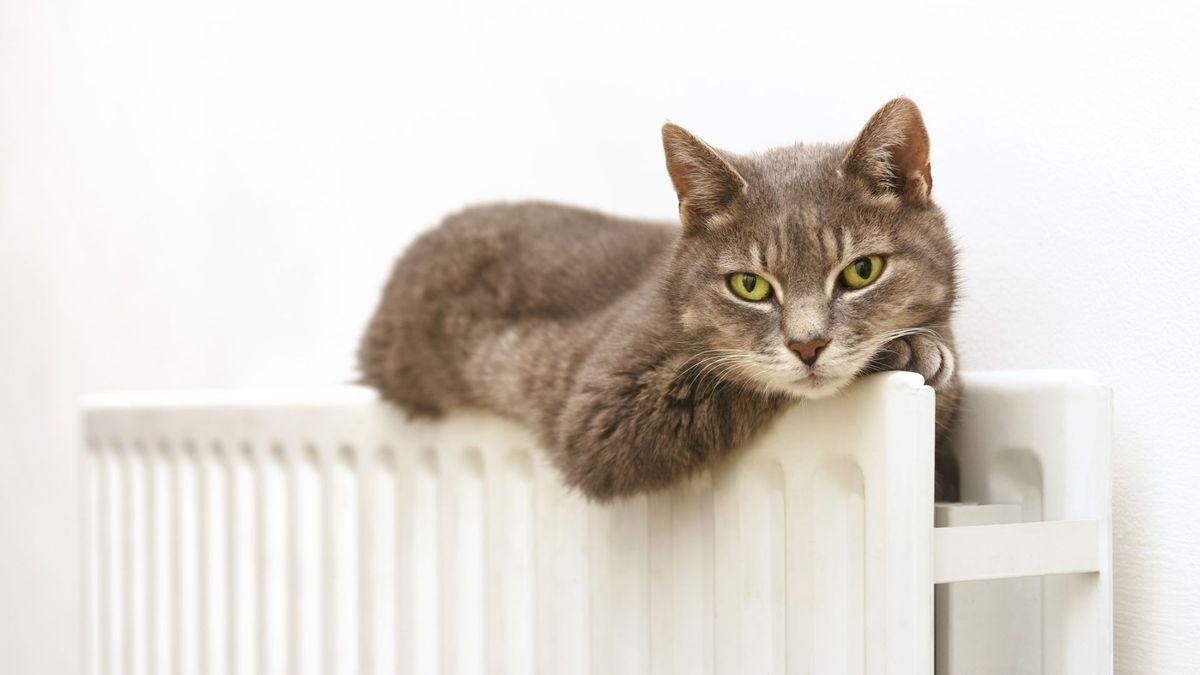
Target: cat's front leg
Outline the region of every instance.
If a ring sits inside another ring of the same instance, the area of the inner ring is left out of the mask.
[[[936,391],[953,383],[957,377],[956,358],[952,342],[930,334],[919,333],[904,336],[888,343],[882,348],[873,365],[872,371],[899,370],[913,372],[923,376],[927,385],[931,386]]]
[[[581,374],[577,388],[568,396],[549,446],[560,450],[555,456],[567,482],[597,502],[667,487],[708,466],[716,457],[743,443],[766,424],[783,405],[783,397],[759,394],[704,370],[704,361],[664,349],[620,353],[612,361],[593,364]]]
[[[949,428],[957,408],[960,388],[957,366],[957,358],[952,337],[947,329],[937,332],[923,332],[907,335],[890,342],[883,347],[872,363],[871,372],[898,370],[914,372],[922,376],[928,386],[933,388],[937,396],[936,406],[937,410],[936,418],[939,434]]]
[[[894,340],[883,347],[872,364],[871,371],[902,370],[920,374],[935,392],[935,419],[937,431],[936,464],[936,498],[941,501],[958,501],[958,463],[945,440],[945,432],[951,427],[959,401],[961,387],[953,338],[948,329],[936,332],[910,334]]]

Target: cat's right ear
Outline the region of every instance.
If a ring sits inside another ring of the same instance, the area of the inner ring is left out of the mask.
[[[668,172],[678,195],[680,215],[685,230],[709,229],[719,227],[729,220],[734,203],[747,189],[747,182],[717,151],[681,127],[668,122],[661,128]]]

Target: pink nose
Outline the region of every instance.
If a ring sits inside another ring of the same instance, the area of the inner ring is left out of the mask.
[[[788,348],[796,353],[803,362],[808,365],[813,365],[818,358],[820,353],[829,343],[826,339],[819,338],[805,341],[793,341],[788,344]]]

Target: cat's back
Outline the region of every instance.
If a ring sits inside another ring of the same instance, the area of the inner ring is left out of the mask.
[[[638,284],[660,267],[677,237],[677,228],[667,224],[616,217],[593,210],[544,202],[517,202],[479,205],[448,216],[440,225],[417,240],[402,259],[396,273],[409,273],[456,286],[455,290],[492,302],[509,314],[584,314],[609,303]]]

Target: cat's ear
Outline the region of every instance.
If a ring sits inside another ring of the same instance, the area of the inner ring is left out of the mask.
[[[733,204],[747,189],[747,182],[717,151],[678,125],[667,123],[661,129],[668,171],[678,196],[681,221],[687,230],[718,227],[728,221]]]
[[[892,195],[907,203],[920,204],[929,203],[932,180],[929,156],[929,137],[920,112],[915,103],[907,98],[895,98],[878,110],[859,134],[843,161],[842,168],[845,173],[865,180],[875,194]]]

